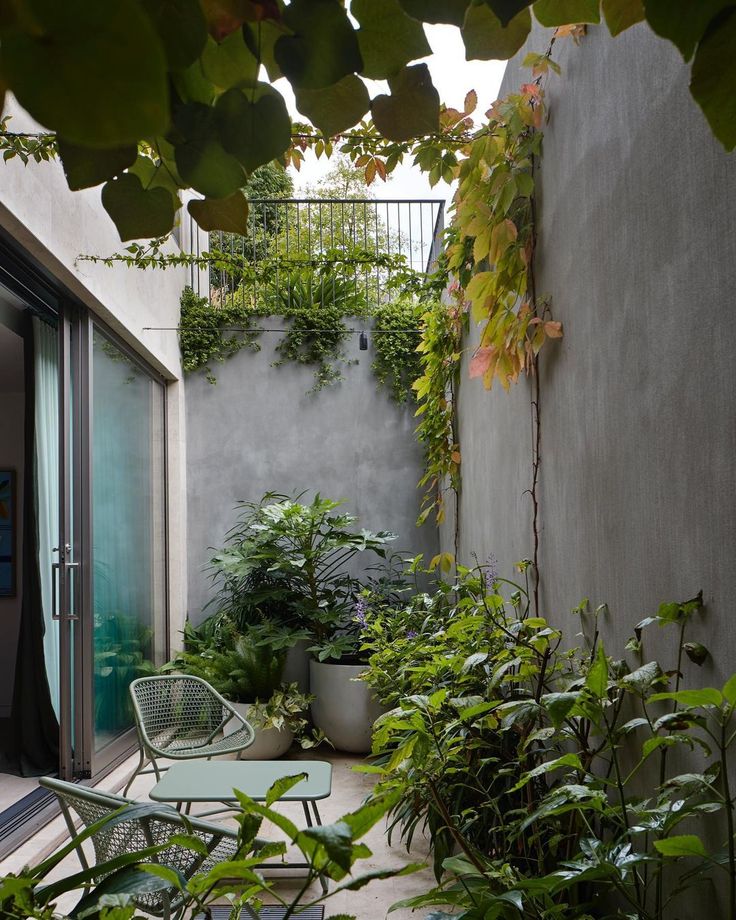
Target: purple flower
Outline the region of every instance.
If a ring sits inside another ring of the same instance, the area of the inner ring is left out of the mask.
[[[490,553],[487,558],[485,564],[484,580],[486,591],[490,592],[494,590],[494,582],[499,578],[498,567],[498,562],[494,554]]]
[[[362,597],[358,597],[355,606],[355,620],[359,623],[361,627],[365,627],[367,622],[366,616],[367,612],[367,605],[365,599]]]
[[[416,630],[408,630],[406,634],[406,638],[411,639],[415,638],[419,635],[418,634]]]

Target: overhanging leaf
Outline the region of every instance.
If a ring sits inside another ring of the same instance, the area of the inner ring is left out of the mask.
[[[243,193],[239,191],[226,198],[220,199],[191,200],[188,204],[188,210],[202,230],[209,231],[220,230],[245,235],[248,231],[248,203]]]
[[[196,190],[208,197],[217,198],[228,197],[245,184],[245,174],[238,160],[224,149],[215,112],[212,108],[198,103],[190,103],[177,110],[175,117],[175,125],[184,138],[175,147],[176,166],[183,180]]]
[[[18,17],[12,27],[3,30],[2,43],[3,77],[22,106],[41,124],[57,131],[69,141],[84,146],[108,148],[136,142],[141,138],[163,133],[168,126],[169,116],[167,69],[164,51],[153,24],[136,0],[118,0],[113,5],[90,0],[68,0],[63,3],[46,2],[34,4],[32,17]],[[22,25],[30,20],[27,32]]]
[[[307,778],[308,774],[304,772],[300,772],[291,776],[281,777],[272,784],[267,793],[266,800],[266,805],[268,808],[282,797],[292,788],[300,782]]]
[[[352,829],[343,820],[330,825],[309,828],[302,831],[299,837],[305,837],[315,841],[322,846],[330,859],[345,872],[349,872],[352,863],[353,841]]]
[[[645,14],[642,0],[602,0],[601,7],[608,29],[612,36],[616,36],[628,28],[644,19]]]
[[[334,85],[320,90],[296,89],[295,96],[297,109],[303,114],[328,138],[340,133],[358,123],[370,107],[370,99],[367,88],[361,79],[354,74],[350,74]]]
[[[471,0],[398,0],[408,14],[420,21],[431,23],[446,23],[458,26],[462,25],[466,10]]]
[[[732,7],[713,21],[698,45],[692,67],[691,92],[703,111],[713,132],[728,152],[736,148],[736,94],[732,91],[736,77],[736,8]]]
[[[362,74],[371,79],[383,79],[393,75],[409,62],[431,54],[431,49],[420,22],[408,15],[397,0],[352,0],[351,12],[362,26],[358,32],[358,41],[363,63]]]
[[[224,149],[238,159],[249,172],[281,156],[288,148],[291,142],[291,121],[282,96],[268,84],[259,84],[255,93],[244,93],[237,89],[230,89],[219,98],[216,107],[220,138]]]
[[[153,22],[164,49],[169,67],[173,70],[184,69],[193,63],[202,51],[207,37],[207,24],[199,0],[143,0],[143,6]]]
[[[391,140],[402,141],[437,132],[439,128],[439,95],[432,83],[427,64],[417,64],[405,68],[398,74],[388,80],[392,95],[380,95],[373,99],[371,108],[375,124],[382,135]]]
[[[201,58],[201,66],[204,76],[220,89],[228,89],[237,85],[253,84],[258,78],[258,61],[246,44],[242,30],[237,30],[218,43],[209,36]]]
[[[708,26],[717,14],[732,4],[733,0],[666,0],[644,0],[647,21],[655,33],[673,42],[681,52],[685,60],[689,60]]]
[[[171,193],[164,188],[144,189],[138,177],[127,173],[119,177],[107,182],[102,190],[102,203],[118,229],[122,241],[135,239],[160,237],[168,233],[173,227],[175,212],[175,206]]]
[[[585,685],[597,698],[601,698],[607,693],[608,677],[608,663],[602,643],[599,643],[595,658],[587,675]]]
[[[524,43],[531,29],[531,16],[528,9],[524,9],[505,26],[489,6],[479,3],[468,8],[461,32],[465,48],[466,60],[509,60]]]
[[[599,0],[538,0],[534,4],[533,8],[535,16],[540,23],[545,26],[556,26],[581,23],[596,23],[600,22]]]
[[[342,4],[337,0],[293,0],[284,10],[283,21],[293,34],[281,36],[276,42],[274,48],[275,59],[282,72],[295,87],[316,89],[331,85],[350,73],[362,70],[362,63],[357,36]]]
[[[490,8],[498,18],[504,27],[519,13],[526,8],[530,6],[532,0],[485,0],[486,5]]]
[[[200,0],[206,19],[209,32],[216,41],[220,41],[247,22],[261,22],[280,18],[280,6],[277,0]]]
[[[707,857],[708,854],[700,838],[695,835],[682,835],[654,841],[654,846],[662,855],[672,857]]]
[[[104,150],[80,147],[58,137],[57,142],[59,154],[64,170],[69,188],[74,191],[95,186],[119,174],[135,162],[137,155],[136,145],[126,145],[122,147]]]

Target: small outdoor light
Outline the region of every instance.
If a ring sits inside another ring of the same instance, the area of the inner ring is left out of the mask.
[[[361,331],[359,338],[359,349],[363,351],[368,350],[368,337],[366,331]]]

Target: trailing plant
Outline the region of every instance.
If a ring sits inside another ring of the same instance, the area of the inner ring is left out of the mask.
[[[372,340],[374,355],[372,369],[380,385],[387,385],[394,401],[400,404],[407,402],[413,395],[413,383],[420,376],[421,364],[417,349],[421,332],[421,323],[426,307],[412,295],[400,295],[375,308]]]
[[[379,789],[401,793],[393,818],[408,842],[423,823],[430,829],[439,887],[397,906],[423,907],[444,905],[472,916],[571,920],[590,917],[659,920],[675,915],[680,898],[691,887],[720,879],[727,891],[727,918],[736,918],[736,866],[733,840],[735,799],[730,785],[736,702],[736,675],[723,688],[683,689],[682,665],[687,657],[701,665],[708,652],[687,637],[687,628],[701,610],[701,597],[661,606],[656,616],[639,622],[628,648],[641,655],[644,631],[654,625],[674,629],[677,638],[673,667],[650,660],[629,662],[607,656],[599,633],[605,605],[590,613],[585,603],[576,611],[582,618],[587,644],[567,651],[562,632],[530,613],[530,588],[509,583],[481,567],[471,571],[459,565],[456,583],[414,607],[381,613],[369,644],[372,654],[367,679],[392,710],[378,722],[373,745],[384,780]],[[697,828],[704,821],[726,841],[721,850],[712,851]],[[683,769],[681,753],[696,750],[705,764]],[[410,622],[415,635],[399,638],[390,625]],[[458,655],[442,633],[458,635]]]

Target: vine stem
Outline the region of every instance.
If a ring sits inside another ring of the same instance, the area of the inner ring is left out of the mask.
[[[539,598],[540,582],[539,557],[539,502],[538,489],[541,460],[541,392],[539,370],[539,357],[536,353],[532,360],[531,405],[532,467],[532,479],[530,493],[532,504],[533,564],[533,583],[532,588],[535,616],[540,616]],[[528,282],[532,311],[536,317],[538,310],[535,271],[535,260],[537,236],[537,218],[536,195],[530,197],[531,221],[531,247],[528,271]],[[536,169],[536,158],[532,155],[532,176]]]

